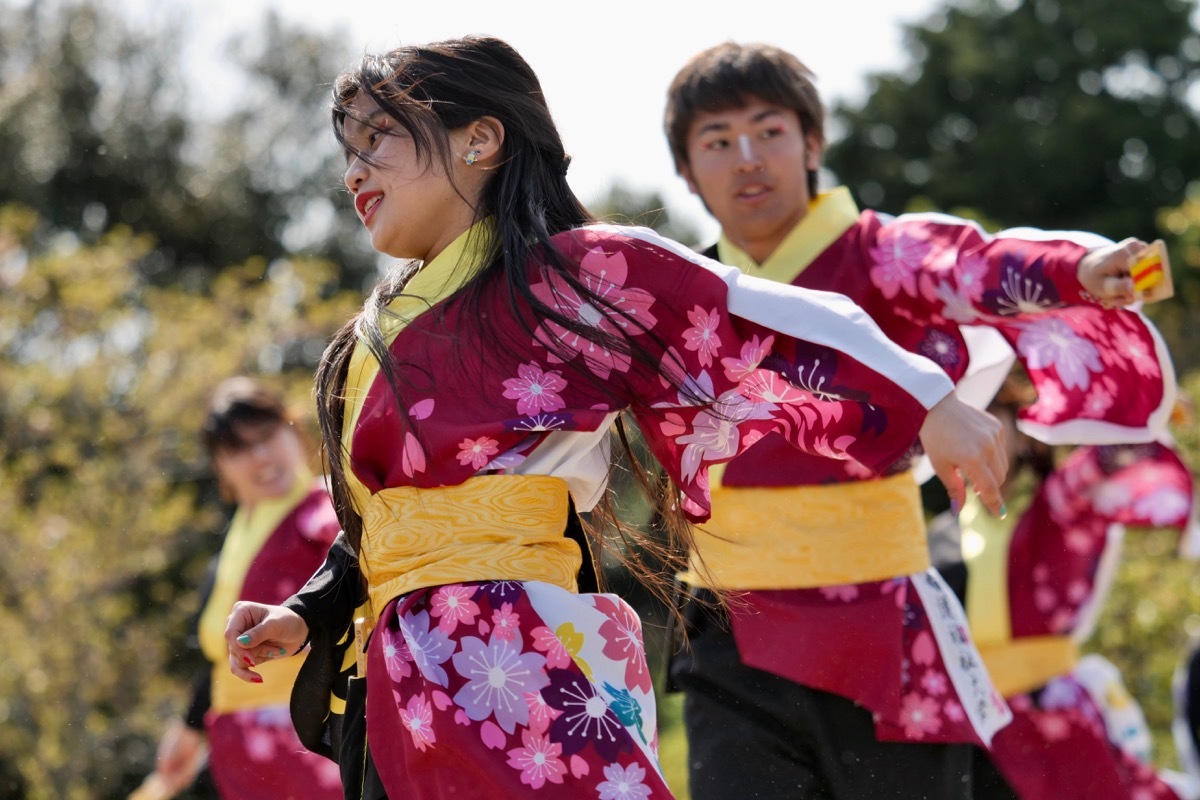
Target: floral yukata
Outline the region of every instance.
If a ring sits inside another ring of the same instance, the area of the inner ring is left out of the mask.
[[[1076,648],[1088,638],[1110,587],[1126,525],[1176,528],[1195,539],[1193,486],[1190,472],[1168,445],[1157,443],[1079,448],[1038,487],[1026,511],[1002,521],[988,518],[972,505],[959,518],[967,575],[967,606],[976,638],[995,679],[1004,690],[1015,719],[997,735],[988,757],[1008,786],[992,777],[992,769],[977,760],[977,797],[1034,800],[1176,800],[1175,778],[1150,766],[1150,734],[1136,701],[1127,694],[1117,668],[1095,653],[1080,658]]]
[[[266,662],[258,667],[263,683],[245,683],[230,674],[224,631],[226,619],[235,601],[277,603],[297,591],[321,564],[338,531],[338,522],[328,495],[306,469],[296,480],[295,488],[283,497],[261,501],[251,510],[237,509],[216,563],[216,572],[199,623],[199,640],[205,656],[211,664],[210,680],[197,687],[186,718],[189,725],[205,729],[210,751],[210,770],[221,797],[243,800],[290,798],[297,800],[333,800],[342,796],[338,770],[327,759],[304,749],[296,735],[287,701],[305,656]]]
[[[888,215],[858,211],[845,188],[818,196],[807,215],[762,265],[723,237],[708,253],[751,274],[782,283],[842,293],[860,305],[894,343],[935,361],[956,384],[960,397],[978,407],[986,406],[1017,357],[1039,393],[1036,403],[1022,412],[1021,429],[1047,442],[1146,442],[1165,425],[1173,403],[1174,377],[1162,340],[1144,316],[1130,310],[1107,310],[1092,301],[1077,279],[1077,265],[1089,248],[1108,243],[1098,236],[1021,229],[990,236],[973,223],[941,214]],[[863,526],[855,518],[888,502],[874,497],[875,489],[891,491],[911,461],[901,461],[882,471],[852,459],[832,460],[790,449],[780,437],[769,435],[726,465],[713,485],[714,514],[731,512],[711,528],[725,537],[770,537],[771,551],[754,563],[729,550],[703,559],[717,576],[729,566],[725,589],[741,589],[729,633],[714,631],[710,636],[732,640],[742,664],[803,686],[844,697],[871,712],[878,741],[986,744],[1007,717],[994,709],[989,723],[970,714],[983,703],[975,679],[965,682],[957,667],[972,660],[962,650],[957,603],[926,559],[924,567],[889,571],[866,562],[873,537],[901,529],[920,546],[925,540],[918,499],[909,499],[918,511],[899,523],[881,518]],[[690,696],[717,703],[734,678],[692,672],[705,656],[698,643],[695,659],[684,654],[672,664],[673,679]],[[806,562],[791,570],[767,563],[812,524],[823,537]],[[689,728],[689,740],[726,738],[710,752],[728,751],[736,734],[728,724],[729,734]],[[860,562],[839,579],[813,565],[852,558]],[[787,770],[786,757],[767,754],[754,763],[753,771]],[[786,511],[800,504],[819,504],[825,518],[815,523]],[[835,357],[812,364],[806,378],[818,385],[838,361]],[[769,568],[772,573],[791,572],[792,579],[768,584],[758,577]],[[847,547],[836,533],[857,526],[855,548]],[[746,774],[732,774],[730,784],[744,785]]]
[[[349,368],[345,435],[351,488],[365,524],[360,557],[377,623],[367,651],[367,743],[390,797],[578,797],[625,800],[671,796],[658,767],[654,697],[637,614],[615,595],[575,593],[574,575],[583,559],[577,545],[561,535],[569,499],[579,511],[589,511],[606,488],[609,426],[627,408],[635,415],[651,449],[681,489],[682,508],[696,521],[709,515],[708,469],[771,434],[819,458],[848,459],[879,471],[908,451],[928,410],[952,388],[936,365],[893,346],[845,297],[776,287],[704,258],[645,229],[593,226],[558,234],[554,241],[591,289],[641,324],[599,312],[539,264],[531,264],[533,292],[581,321],[649,348],[655,364],[646,365],[537,319],[513,320],[505,295],[484,285],[479,306],[466,307],[459,287],[478,264],[467,234],[417,273],[382,321],[400,382],[401,405],[361,344]],[[487,319],[501,338],[480,340],[480,319]],[[314,625],[317,613],[299,602],[294,607]],[[806,379],[820,362],[821,383]]]

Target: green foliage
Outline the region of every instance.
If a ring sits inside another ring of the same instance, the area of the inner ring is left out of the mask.
[[[1187,182],[1200,173],[1200,125],[1186,98],[1200,71],[1200,38],[1189,21],[1195,6],[1191,0],[1154,0],[1125,4],[1094,0],[966,0],[950,4],[928,23],[907,28],[911,65],[901,72],[874,75],[871,96],[860,108],[842,104],[833,109],[834,127],[846,134],[827,152],[828,165],[865,205],[893,212],[905,211],[916,196],[924,196],[939,209],[972,208],[1007,227],[1017,225],[1094,231],[1115,238],[1155,238],[1157,210],[1180,203]]]
[[[311,408],[311,372],[328,336],[361,302],[359,294],[334,291],[332,265],[312,260],[251,260],[223,271],[204,294],[148,284],[138,269],[153,243],[118,227],[90,246],[62,234],[43,247],[34,236],[40,223],[31,212],[10,207],[0,210],[0,321],[0,409],[0,519],[4,519],[5,558],[0,563],[0,639],[9,644],[0,655],[0,779],[18,773],[31,798],[123,797],[152,766],[154,746],[168,716],[180,712],[192,673],[185,646],[205,561],[219,546],[225,519],[197,437],[208,394],[219,379],[235,373],[266,374],[300,403]],[[12,785],[0,788],[3,796],[20,796]]]

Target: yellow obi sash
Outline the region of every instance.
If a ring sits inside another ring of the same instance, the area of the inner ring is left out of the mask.
[[[696,537],[697,557],[682,579],[694,585],[725,589],[772,589],[805,588],[877,581],[925,571],[930,565],[920,493],[910,472],[891,477],[818,486],[714,488],[712,492],[712,517]]]
[[[962,534],[962,552],[968,571],[966,608],[973,637],[997,689],[1006,698],[1038,688],[1053,678],[1070,673],[1080,658],[1078,645],[1065,636],[1049,635],[1014,639],[1012,635],[1008,583],[1008,560],[1011,540],[1019,512],[1002,519],[989,515],[976,496],[970,494],[959,517]]]
[[[1046,635],[1034,637],[1024,637],[1000,643],[978,644],[979,651],[996,688],[1005,699],[1041,687],[1053,678],[1069,674],[1079,661],[1080,653],[1077,645],[1067,636]]]
[[[577,542],[564,536],[569,510],[569,499],[566,481],[548,476],[491,475],[474,477],[458,486],[436,488],[390,487],[372,495],[364,510],[360,562],[367,581],[373,615],[377,617],[389,600],[422,588],[468,581],[500,580],[549,582],[573,592],[577,590],[577,575],[582,564],[582,554]]]

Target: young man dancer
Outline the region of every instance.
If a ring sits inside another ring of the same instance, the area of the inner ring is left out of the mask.
[[[740,798],[969,798],[971,744],[985,744],[1010,717],[971,644],[960,604],[929,564],[920,496],[909,461],[878,474],[855,462],[788,453],[772,434],[711,476],[714,514],[693,555],[700,568],[684,576],[694,597],[731,589],[728,620],[689,607],[689,644],[672,660],[671,678],[684,693],[691,796],[697,800]],[[969,221],[934,214],[891,216],[859,211],[845,188],[818,195],[816,178],[824,145],[823,108],[811,74],[795,56],[771,46],[726,43],[700,53],[681,69],[669,89],[665,125],[677,170],[722,226],[720,241],[707,253],[750,274],[851,296],[897,344],[939,362],[966,397],[983,407],[1017,354],[1038,390],[1039,402],[1026,410],[1025,429],[1049,441],[1136,441],[1149,439],[1170,414],[1174,381],[1161,339],[1141,315],[1117,309],[1135,299],[1127,265],[1143,244],[1132,239],[1117,245],[1093,234],[1022,231],[991,236]],[[832,352],[813,352],[794,366],[797,378],[815,397],[838,397],[849,391],[828,381],[837,360]]]

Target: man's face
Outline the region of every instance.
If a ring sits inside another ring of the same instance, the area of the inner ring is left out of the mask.
[[[821,150],[818,136],[803,133],[797,113],[752,97],[744,108],[697,115],[686,137],[689,164],[679,170],[693,193],[698,194],[727,237],[759,262],[763,262],[807,212],[810,199],[807,183],[807,171],[819,169]]]

